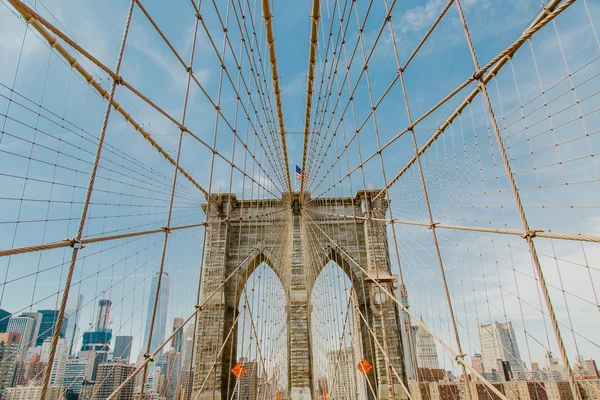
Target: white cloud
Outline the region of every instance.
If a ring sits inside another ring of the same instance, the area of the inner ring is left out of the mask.
[[[431,0],[425,5],[416,7],[405,12],[401,18],[399,27],[402,32],[419,32],[425,29],[427,29],[439,14],[443,6],[442,0]]]

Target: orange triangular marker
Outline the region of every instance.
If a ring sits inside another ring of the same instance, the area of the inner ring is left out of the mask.
[[[276,392],[276,400],[279,400],[280,396],[279,392]]]
[[[372,367],[370,363],[365,359],[363,358],[358,364],[357,366],[358,370],[366,375],[367,374],[371,371]]]
[[[324,390],[322,393],[322,400],[327,400],[327,391]]]
[[[247,368],[242,366],[241,363],[237,363],[232,370],[232,371],[236,378],[240,378],[247,372]]]

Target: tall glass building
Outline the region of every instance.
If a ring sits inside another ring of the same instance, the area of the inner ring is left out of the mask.
[[[53,336],[55,325],[56,327],[59,311],[57,310],[40,310],[37,312],[41,314],[41,320],[38,333],[37,335],[36,346],[41,346],[46,338]],[[65,317],[63,320],[59,334],[59,338],[65,338],[66,331],[68,323],[68,319]]]
[[[152,352],[164,341],[167,324],[167,316],[170,294],[170,278],[167,272],[163,272],[156,310],[156,315],[154,323],[154,327],[151,340],[150,352]],[[141,353],[145,353],[146,348],[149,336],[150,336],[150,329],[152,322],[152,318],[159,277],[157,272],[152,278],[149,296],[148,309],[145,332]]]

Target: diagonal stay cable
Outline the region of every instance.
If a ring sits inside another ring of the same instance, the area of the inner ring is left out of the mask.
[[[466,368],[486,385],[492,391],[503,400],[508,400],[496,387],[478,372],[464,359],[465,355],[458,353],[453,349],[421,320],[416,316],[379,282],[376,280],[372,282],[394,302],[405,312],[415,319],[418,324],[430,334],[434,337],[435,340],[451,354],[455,357],[455,361]],[[320,230],[322,235],[324,235],[330,243],[334,246],[352,263],[361,270],[365,274],[369,273],[358,263],[325,232],[305,213],[304,216],[311,221],[313,226]]]
[[[559,6],[560,0],[553,0],[550,4],[549,3],[535,20],[522,34],[519,38],[485,65],[478,70],[468,79],[413,122],[412,126],[408,126],[371,154],[355,167],[337,181],[334,185],[338,184],[379,154],[395,142],[412,128],[416,126],[440,107],[474,81],[479,77],[486,83],[493,78],[502,67],[523,44],[536,33],[560,14],[573,4],[577,0],[567,0]],[[479,93],[479,86],[473,90],[432,136],[423,147],[419,150],[419,154],[425,151],[443,132],[450,124],[468,105]],[[409,164],[399,171],[397,175],[391,180],[383,191],[385,193],[407,169]],[[416,155],[408,163],[412,165],[416,160]]]
[[[237,136],[237,131],[233,123],[226,118],[222,112],[219,102],[211,98],[193,72],[191,65],[186,64],[149,13],[141,3],[141,0],[136,0],[136,3],[145,16],[152,25],[182,66],[189,72],[193,80],[205,95],[219,115],[234,134]],[[248,120],[255,132],[258,132],[250,117],[250,112],[242,102],[240,93],[225,63],[224,57],[219,50],[197,5],[192,0],[191,3],[196,13],[196,17],[202,26],[214,52],[228,81],[236,96],[236,101],[241,107]],[[236,66],[237,71],[241,71],[241,66],[236,56],[228,34],[228,29],[221,17],[216,4],[212,1],[224,34],[224,40],[230,50]],[[250,105],[254,114],[258,117],[259,114],[255,105],[251,98],[249,98]],[[243,74],[239,74],[246,92],[250,92]],[[271,158],[267,157],[275,173],[279,170],[273,166]],[[259,143],[266,153],[263,142],[259,138]],[[267,137],[263,129],[260,131]],[[280,183],[284,184],[279,176]],[[259,122],[261,129],[263,125]],[[266,114],[266,109],[262,109]],[[269,118],[266,115],[268,123]],[[241,140],[238,135],[238,139]]]
[[[146,357],[145,361],[141,364],[122,382],[120,386],[115,389],[107,399],[108,400],[115,400],[123,388],[127,386],[150,362],[154,360],[154,358],[173,338],[196,314],[202,311],[203,306],[207,304],[225,285],[232,277],[236,276],[241,267],[248,261],[253,258],[253,256],[260,248],[275,232],[271,232],[256,246],[250,250],[248,254],[222,282],[199,304],[195,306],[195,311],[188,316],[180,326],[171,333],[154,351],[154,352]]]
[[[46,29],[50,31],[114,79],[121,85],[128,89],[178,127],[186,132],[205,147],[234,168],[253,182],[275,196],[276,195],[230,160],[183,125],[174,117],[158,106],[121,77],[94,57],[79,45],[26,5],[18,0],[8,0],[15,8],[48,42],[52,46],[67,60],[102,97],[108,100],[108,93],[79,63]],[[175,166],[175,161],[152,137],[148,132],[128,114],[119,103],[112,99],[110,102],[115,110],[119,112],[128,123],[147,140],[170,162]],[[191,177],[181,166],[180,172],[207,196],[209,193]],[[219,109],[218,112],[231,129],[234,134],[249,152],[246,145]],[[208,196],[209,200],[216,205],[216,202],[213,196]],[[208,97],[209,101],[216,107],[215,103]],[[251,157],[256,160],[253,153]],[[209,94],[203,91],[206,96]]]

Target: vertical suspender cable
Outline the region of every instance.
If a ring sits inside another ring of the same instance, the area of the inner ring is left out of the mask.
[[[266,38],[269,49],[269,58],[271,67],[273,84],[273,88],[275,96],[282,145],[282,149],[286,172],[286,181],[288,188],[288,190],[291,194],[292,190],[288,157],[285,135],[285,128],[283,116],[283,111],[281,99],[281,90],[279,80],[275,50],[275,43],[272,25],[272,20],[273,16],[270,9],[269,0],[263,0],[263,17],[265,21],[266,33]]]
[[[304,138],[302,162],[302,174],[304,174],[306,169],[306,163],[308,148],[308,138],[310,126],[312,103],[312,99],[314,79],[314,69],[316,62],[316,48],[318,41],[318,24],[320,17],[320,0],[314,0],[313,4],[313,8],[311,16],[312,21],[311,30],[309,60],[307,80],[306,110],[305,113]],[[303,200],[302,193],[303,193],[305,184],[304,179],[301,179],[300,195],[300,199]]]
[[[91,202],[91,198],[98,169],[109,119],[112,108],[112,102],[119,82],[113,78],[109,98],[107,102],[94,160],[89,179],[85,200],[83,206],[76,237],[73,243],[73,249],[69,268],[64,286],[64,290],[52,338],[50,351],[47,364],[49,366],[44,373],[41,393],[40,398],[45,398],[48,388],[53,365],[56,354],[60,333],[63,323],[70,288],[79,250],[81,248],[80,239],[82,238],[88,211]],[[120,69],[135,3],[134,0],[131,0],[130,4],[116,64],[115,73],[118,74]]]

